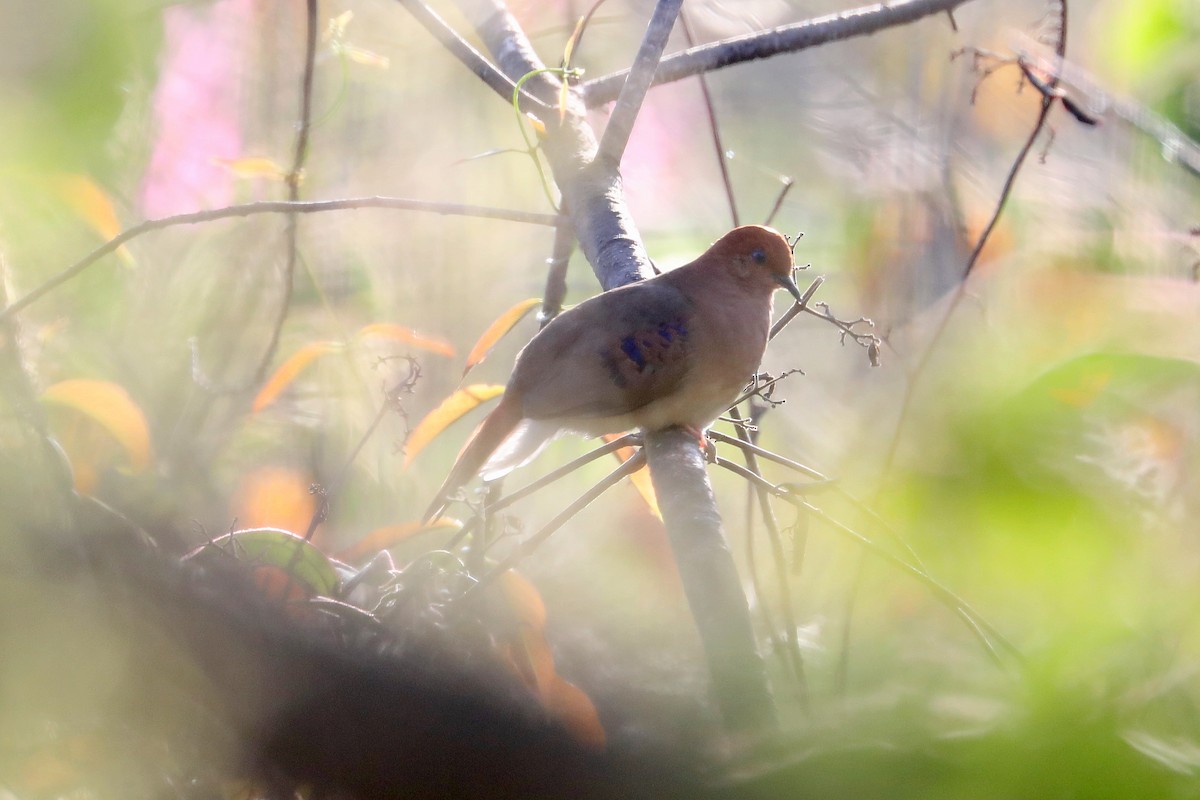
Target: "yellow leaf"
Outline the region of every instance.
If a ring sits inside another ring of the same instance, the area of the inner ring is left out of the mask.
[[[541,298],[531,298],[520,302],[508,309],[489,326],[472,348],[468,356],[462,373],[464,377],[473,368],[484,361],[497,342],[503,337],[522,319],[534,308],[542,304]]]
[[[387,70],[390,66],[390,58],[377,54],[373,52],[353,45],[342,44],[339,49],[349,60],[362,65]]]
[[[375,528],[361,539],[338,553],[338,558],[344,561],[351,562],[393,547],[419,533],[438,530],[457,531],[463,527],[463,522],[452,518],[440,517],[425,525],[417,521]]]
[[[661,520],[661,514],[648,469],[645,465],[630,475],[630,481],[641,496],[646,504],[651,514]],[[635,454],[635,448],[626,445],[613,452],[616,457],[622,464]],[[605,434],[602,438],[608,443],[620,438],[621,434]]]
[[[442,401],[438,407],[426,414],[409,435],[405,445],[404,466],[408,467],[421,451],[452,423],[457,422],[465,414],[480,404],[504,394],[504,387],[493,384],[475,383],[460,389]]]
[[[122,387],[112,382],[87,379],[72,379],[57,383],[47,388],[42,395],[43,402],[73,410],[102,427],[120,446],[126,455],[132,470],[139,473],[149,466],[152,457],[149,431],[143,412]]]
[[[308,343],[287,359],[271,376],[265,383],[255,398],[251,411],[256,413],[273,403],[283,391],[305,369],[318,358],[339,348],[338,343],[327,341]]]
[[[214,162],[224,167],[237,177],[245,179],[254,178],[265,178],[282,181],[286,178],[288,171],[269,158],[261,157],[246,157],[235,159],[213,158]]]
[[[358,332],[358,337],[380,337],[405,342],[424,350],[448,357],[453,357],[456,353],[454,347],[447,341],[438,337],[428,336],[399,325],[388,323],[375,323],[363,327]]]
[[[306,532],[316,508],[317,498],[309,491],[312,481],[310,476],[297,470],[279,466],[269,466],[252,471],[240,480],[232,511],[241,527],[250,528],[274,527],[302,535]]]
[[[111,199],[90,177],[80,174],[69,174],[56,177],[55,183],[58,193],[79,217],[105,240],[113,239],[121,232],[122,227]],[[115,252],[127,264],[133,264],[132,256],[124,245]]]

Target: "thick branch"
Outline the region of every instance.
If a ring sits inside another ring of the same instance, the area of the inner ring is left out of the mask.
[[[774,724],[775,714],[763,662],[756,649],[748,608],[724,533],[702,455],[692,434],[677,427],[648,436],[645,449],[655,490],[691,611],[703,636],[714,688],[728,725],[738,730],[766,729]],[[721,588],[736,586],[736,600]]]
[[[791,53],[830,42],[867,35],[889,28],[911,23],[927,16],[951,10],[971,0],[897,0],[886,4],[876,4],[780,27],[770,30],[699,46],[666,57],[660,63],[652,85],[658,85],[733,65],[786,53]],[[587,107],[592,108],[612,101],[618,97],[630,71],[623,71],[583,83],[582,89]]]
[[[419,0],[398,0],[430,34],[473,73],[507,101],[511,101],[516,81],[508,77],[463,39],[435,12]],[[545,112],[547,104],[523,90],[517,99],[521,110],[532,113]]]

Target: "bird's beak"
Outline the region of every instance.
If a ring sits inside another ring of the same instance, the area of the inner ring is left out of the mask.
[[[773,276],[780,285],[788,290],[798,303],[802,300],[802,294],[798,287],[789,275],[775,274]]]

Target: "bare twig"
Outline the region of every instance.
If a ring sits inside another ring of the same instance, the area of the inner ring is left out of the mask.
[[[297,135],[291,169],[286,177],[289,202],[299,201],[299,190],[307,157],[310,131],[317,31],[318,0],[306,0],[306,41],[303,74],[301,84],[301,106],[297,127]],[[286,252],[282,283],[283,294],[267,346],[254,373],[253,383],[258,384],[264,379],[277,350],[283,327],[290,311],[293,294],[298,244],[298,215],[294,211],[287,213],[285,230]]]
[[[834,485],[833,481],[818,471],[759,446],[740,437],[735,438],[710,429],[707,434],[713,440],[738,447],[746,452],[772,461],[816,480],[818,483],[805,485],[799,488],[792,488],[792,491],[801,492],[809,490],[826,488]]]
[[[501,209],[454,203],[441,203],[394,197],[374,196],[320,201],[261,201],[147,220],[124,230],[64,270],[0,310],[0,321],[6,320],[81,273],[101,258],[119,249],[123,244],[146,233],[171,227],[209,222],[227,218],[244,217],[267,213],[311,213],[369,208],[380,208],[497,219],[536,225],[554,226],[557,219],[554,215]]]
[[[789,492],[786,487],[774,484],[744,467],[724,459],[717,459],[717,465],[763,488],[775,496],[799,508],[805,509],[839,533],[863,546],[866,550],[914,577],[932,591],[936,598],[966,622],[973,635],[979,638],[989,656],[997,658],[996,644],[1011,657],[1019,663],[1022,659],[1020,651],[992,625],[985,620],[969,603],[935,579],[924,570],[881,546],[873,540],[838,521],[804,499]]]
[[[483,510],[489,515],[502,510],[564,477],[590,462],[619,449],[640,442],[640,434],[631,433],[600,446],[556,469],[518,490],[485,505]],[[447,548],[452,548],[476,528],[479,517],[477,516],[462,527],[447,544]]]
[[[948,325],[950,319],[965,296],[968,280],[988,240],[1003,212],[1021,169],[1045,125],[1050,112],[1057,98],[1053,90],[1057,88],[1059,80],[1057,73],[1052,73],[1045,83],[1048,90],[1041,93],[1041,108],[1033,127],[1018,153],[1006,176],[991,217],[981,233],[966,262],[962,279],[956,287],[924,350],[915,364],[910,368],[895,427],[883,464],[882,474],[886,477],[893,465],[901,435],[911,409],[916,386]],[[1066,1],[1062,0],[1060,7],[1061,19],[1055,51],[1060,61],[1065,54],[1067,19]]]
[[[783,639],[787,662],[799,687],[801,701],[804,706],[808,705],[807,683],[803,659],[796,637],[798,630],[790,585],[790,581],[777,520],[770,500],[771,496],[765,488],[755,482],[753,486],[772,553],[779,594],[780,611],[783,617],[785,628]],[[756,454],[753,449],[743,449],[747,470],[761,476]],[[740,420],[735,426],[739,439],[746,444],[752,444],[746,425]],[[747,530],[747,536],[753,537],[753,531]]]
[[[611,165],[619,165],[646,94],[654,79],[657,68],[682,4],[682,0],[658,0],[637,55],[624,83],[600,141],[597,158]]]
[[[740,223],[735,194],[733,188],[727,159],[713,100],[706,76],[701,72],[697,77],[701,90],[717,161],[730,210],[733,227],[738,227]],[[695,39],[686,13],[681,8],[680,15],[681,28],[689,48],[695,46]]]
[[[781,180],[782,186],[770,211],[764,220],[763,224],[768,226],[772,225],[776,216],[781,209],[785,199],[795,184],[793,180],[788,176],[781,176]]]
[[[311,540],[318,526],[327,519],[331,501],[341,490],[357,457],[383,421],[389,411],[398,408],[404,414],[403,409],[399,407],[401,394],[411,393],[421,374],[419,362],[409,357],[409,373],[387,392],[373,420],[347,458],[338,474],[329,486],[321,491],[317,508],[313,514],[304,537],[307,542]]]
[[[521,542],[516,552],[509,556],[464,593],[458,602],[462,602],[492,582],[495,578],[518,565],[522,560],[568,521],[614,485],[643,466],[645,462],[644,452],[639,450],[635,455],[621,464],[607,476],[588,490],[534,534]]]
[[[831,42],[870,34],[889,28],[912,23],[924,17],[954,9],[971,0],[896,0],[886,3],[879,3],[770,30],[695,47],[663,58],[651,85],[660,85],[743,62],[794,52]],[[629,73],[622,71],[584,83],[582,88],[587,106],[593,108],[612,101],[617,97]]]
[[[419,0],[398,0],[436,40],[494,91],[507,101],[511,100],[515,86],[515,80],[507,76],[462,38],[438,15],[424,3]],[[523,112],[540,113],[549,110],[548,105],[528,92],[519,92],[518,104]]]
[[[566,293],[566,274],[571,254],[575,244],[575,235],[567,216],[561,215],[556,229],[551,257],[547,261],[547,274],[541,310],[538,319],[540,328],[545,326],[562,311]]]

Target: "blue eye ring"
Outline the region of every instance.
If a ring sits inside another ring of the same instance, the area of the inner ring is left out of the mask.
[[[759,264],[765,264],[767,260],[767,256],[765,250],[761,248],[757,248],[750,253],[752,260]]]

